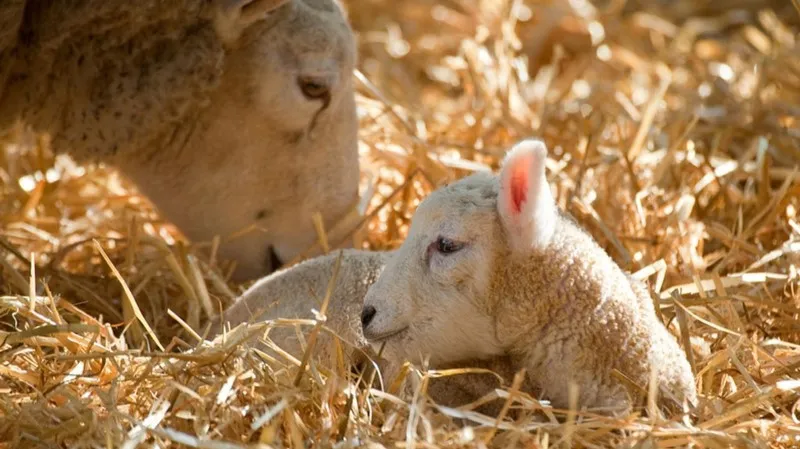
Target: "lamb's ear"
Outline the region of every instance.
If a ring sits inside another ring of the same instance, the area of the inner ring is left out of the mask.
[[[500,176],[500,189],[497,208],[502,222],[510,239],[510,244],[515,251],[527,251],[534,248],[539,248],[548,244],[554,232],[557,214],[556,207],[545,173],[545,163],[548,149],[541,140],[527,139],[516,144],[508,152],[503,161]]]

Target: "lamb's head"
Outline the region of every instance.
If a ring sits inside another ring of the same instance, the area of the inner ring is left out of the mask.
[[[354,211],[358,195],[359,172],[356,110],[353,80],[356,52],[354,37],[340,5],[333,0],[218,0],[215,30],[226,47],[222,77],[202,115],[178,155],[173,152],[139,163],[125,161],[126,170],[166,217],[194,241],[209,241],[218,234],[222,243],[218,253],[221,258],[238,262],[234,278],[244,280],[268,274],[306,249],[317,240],[313,216],[320,213],[327,231]]]
[[[505,352],[502,335],[498,334],[494,313],[496,299],[492,294],[493,280],[509,258],[523,256],[547,244],[553,233],[557,210],[545,177],[544,165],[547,151],[543,143],[536,140],[526,140],[519,143],[507,154],[499,177],[488,173],[475,174],[435,191],[421,203],[412,220],[407,239],[389,260],[384,270],[367,294],[362,312],[362,324],[365,337],[374,345],[386,343],[384,350],[388,355],[418,362],[426,357],[434,364],[489,357]]]

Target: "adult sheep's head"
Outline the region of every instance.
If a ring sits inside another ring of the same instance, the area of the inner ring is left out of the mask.
[[[356,58],[355,39],[340,6],[332,0],[219,0],[215,5],[214,30],[226,47],[222,77],[179,155],[165,152],[164,161],[126,162],[126,171],[166,217],[194,241],[207,241],[218,235],[221,239],[219,258],[237,261],[236,280],[248,280],[268,273],[297,256],[317,240],[313,215],[320,212],[327,231],[353,212],[358,198],[359,169],[357,144],[357,121],[352,74]]]

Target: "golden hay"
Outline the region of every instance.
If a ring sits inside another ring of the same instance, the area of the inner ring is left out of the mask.
[[[693,414],[668,418],[640,413],[616,420],[574,410],[556,410],[509,387],[494,394],[509,401],[500,418],[435,406],[423,394],[427,376],[459,374],[409,370],[421,387],[412,398],[364,388],[339,365],[334,370],[291,358],[266,364],[258,351],[241,349],[240,339],[264,332],[265,324],[212,342],[203,340],[207,318],[229,304],[242,287],[226,283],[227,264],[214,258],[215,241],[188,245],[127,182],[105,167],[76,167],[66,158],[52,158],[47,141],[19,128],[6,137],[0,163],[3,326],[0,330],[0,448],[164,447],[237,448],[260,442],[266,446],[479,447],[800,447],[800,222],[800,1],[669,2],[609,2],[598,10],[586,2],[498,1],[352,0],[346,3],[360,42],[359,85],[366,221],[356,239],[376,250],[398,245],[416,206],[432,188],[476,170],[494,169],[507,146],[524,136],[543,136],[551,150],[548,172],[560,204],[587,227],[623,267],[649,279],[661,314],[688,348],[703,397]],[[659,5],[648,11],[636,10],[634,3]]]

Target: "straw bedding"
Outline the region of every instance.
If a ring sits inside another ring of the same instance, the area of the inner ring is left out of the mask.
[[[346,3],[360,46],[358,82],[365,221],[354,237],[365,248],[396,248],[419,201],[433,188],[477,170],[494,170],[505,149],[520,137],[541,136],[551,149],[548,173],[560,206],[575,216],[624,268],[648,279],[662,316],[689,351],[702,399],[697,409],[686,415],[662,416],[642,410],[617,420],[578,410],[556,410],[508,385],[493,394],[508,401],[500,418],[436,406],[424,395],[425,379],[433,375],[460,375],[412,367],[406,375],[420,387],[410,396],[365,388],[341,366],[318,366],[295,359],[264,361],[260,352],[244,349],[236,338],[210,341],[204,334],[209,315],[217,314],[245,287],[225,281],[230,266],[214,257],[215,242],[186,242],[129,183],[109,167],[78,167],[64,157],[53,158],[47,139],[18,128],[3,137],[0,163],[1,203],[0,447],[132,448],[137,447],[376,447],[796,447],[800,445],[800,172],[800,4],[796,0],[775,2],[609,1],[594,6],[584,1],[352,0]]]

